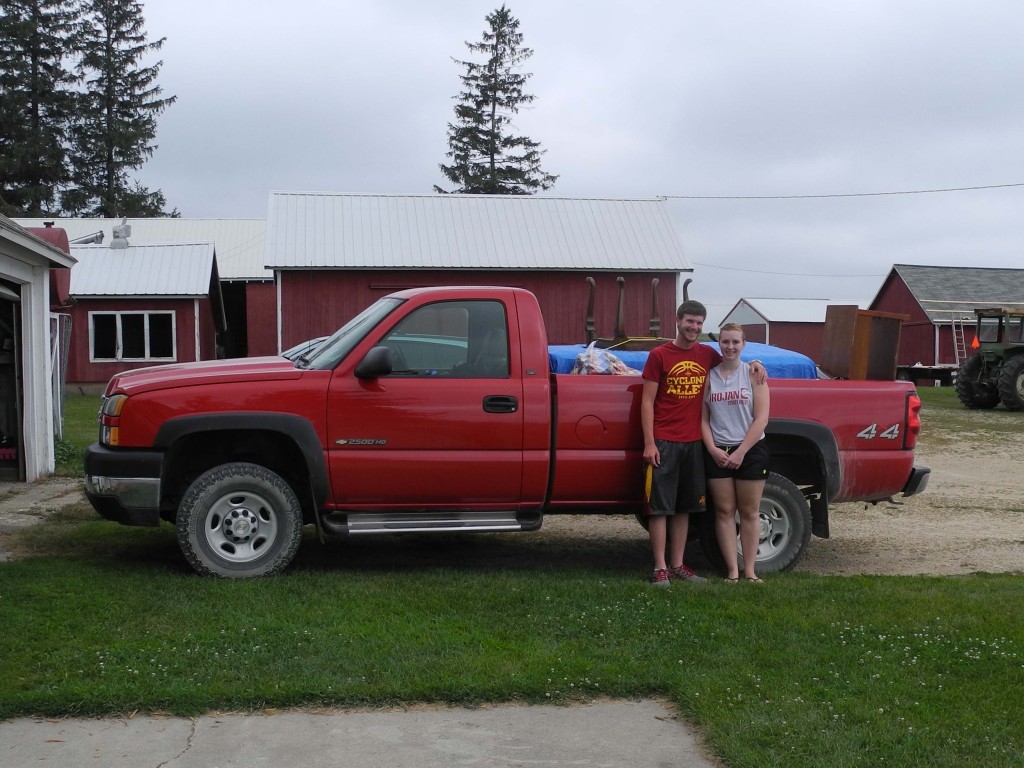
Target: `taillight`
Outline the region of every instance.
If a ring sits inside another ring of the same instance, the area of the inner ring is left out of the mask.
[[[110,396],[103,401],[98,416],[100,433],[99,438],[100,444],[110,446],[119,446],[119,423],[121,414],[128,399],[126,395],[120,394]]]
[[[921,398],[917,395],[916,390],[908,393],[907,398],[906,421],[906,428],[904,432],[904,449],[911,449],[915,448],[921,429],[921,418],[920,414],[922,406]]]

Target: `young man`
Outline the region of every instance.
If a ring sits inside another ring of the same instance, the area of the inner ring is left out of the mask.
[[[644,367],[641,418],[643,431],[645,471],[644,498],[654,565],[652,584],[667,587],[672,579],[698,583],[706,581],[683,563],[688,531],[689,514],[705,511],[705,480],[701,423],[704,386],[709,371],[723,359],[713,348],[697,343],[707,312],[700,302],[689,300],[678,306],[676,322],[677,332],[675,339],[652,350]],[[757,380],[764,382],[765,374],[762,364],[754,360],[751,372]]]

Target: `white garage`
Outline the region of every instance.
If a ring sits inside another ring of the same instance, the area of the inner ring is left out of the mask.
[[[0,215],[0,481],[33,481],[52,472],[54,468],[54,401],[52,383],[53,362],[50,314],[50,271],[54,268],[68,269],[76,262],[67,252]]]

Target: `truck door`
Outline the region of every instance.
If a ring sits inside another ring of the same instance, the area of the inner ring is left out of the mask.
[[[394,369],[390,375],[362,381],[351,374],[355,361],[335,371],[328,396],[328,445],[332,490],[336,508],[509,508],[519,503],[522,491],[523,447],[522,372],[518,356],[510,357],[510,324],[504,303],[494,300],[437,301],[414,310],[375,344],[390,349]]]

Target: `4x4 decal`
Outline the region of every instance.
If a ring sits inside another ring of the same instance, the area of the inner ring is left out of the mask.
[[[877,424],[872,424],[858,432],[855,437],[868,440],[878,438],[893,440],[899,439],[900,433],[900,426],[898,422],[880,432]]]

